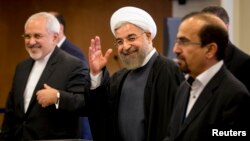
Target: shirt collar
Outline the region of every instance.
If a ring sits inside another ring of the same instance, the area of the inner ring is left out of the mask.
[[[66,39],[65,35],[58,43],[57,46],[60,48],[63,43]]]
[[[196,77],[193,83],[193,84],[198,83],[203,84],[201,85],[206,86],[208,82],[212,79],[213,76],[217,73],[224,63],[222,60],[218,62],[208,69]],[[190,76],[188,75],[185,77],[187,78]]]
[[[220,69],[224,63],[222,60],[218,62],[208,69],[196,77],[193,83],[195,85],[197,85],[199,82],[199,86],[200,85],[206,86],[207,84]],[[188,79],[189,75],[186,75],[185,78]]]
[[[148,62],[154,54],[156,51],[156,49],[154,47],[150,52],[145,58],[143,63],[142,63],[141,67],[147,64]]]

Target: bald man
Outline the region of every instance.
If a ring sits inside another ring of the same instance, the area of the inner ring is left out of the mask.
[[[167,129],[172,112],[175,95],[178,86],[183,79],[183,76],[176,64],[162,56],[157,52],[153,45],[153,39],[155,38],[157,30],[156,25],[152,17],[145,11],[139,8],[133,7],[124,7],[117,10],[111,17],[110,22],[111,30],[115,38],[115,46],[118,52],[119,58],[124,66],[125,67],[109,77],[105,67],[112,52],[111,48],[104,54],[102,54],[101,47],[101,42],[98,36],[91,40],[89,51],[89,62],[91,77],[91,90],[90,94],[92,113],[90,117],[90,122],[92,126],[94,140],[121,141],[161,141],[167,132]]]
[[[188,74],[187,81],[184,81],[179,88],[177,94],[177,99],[173,115],[170,123],[169,134],[164,141],[201,141],[224,140],[229,136],[239,136],[234,138],[236,140],[246,139],[247,131],[245,130],[249,129],[249,118],[250,97],[247,88],[227,70],[224,64],[223,59],[225,55],[225,50],[228,44],[228,35],[225,24],[217,16],[210,14],[197,12],[189,14],[182,19],[177,35],[175,45],[173,50],[177,57],[180,68],[184,73]]]

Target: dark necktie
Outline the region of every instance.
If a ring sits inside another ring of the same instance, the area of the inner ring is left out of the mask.
[[[191,87],[194,80],[194,78],[193,77],[189,77],[187,80],[188,83]]]
[[[190,77],[187,79],[187,83],[186,84],[188,89],[186,93],[185,92],[186,98],[185,105],[185,109],[183,113],[183,124],[186,118],[186,112],[189,100],[191,88],[192,84],[194,80],[194,78]]]

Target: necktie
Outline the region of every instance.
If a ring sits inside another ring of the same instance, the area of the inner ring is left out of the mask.
[[[183,123],[186,117],[187,108],[189,100],[191,88],[192,84],[194,80],[194,78],[190,77],[187,79],[187,83],[186,84],[188,88],[186,95],[185,108],[183,115]]]
[[[188,83],[191,87],[194,80],[194,78],[193,77],[189,77],[187,80]]]

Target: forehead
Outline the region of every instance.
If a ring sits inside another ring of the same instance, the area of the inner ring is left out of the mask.
[[[136,34],[142,32],[143,30],[135,25],[130,23],[126,23],[122,25],[117,29],[116,29],[115,33],[116,37],[122,37],[132,34]]]
[[[197,19],[193,18],[189,18],[189,19],[184,20],[180,25],[178,30],[177,37],[178,38],[184,37],[189,39],[198,38],[199,38],[198,35],[199,32],[201,28],[204,24],[204,21]]]
[[[28,20],[25,26],[25,32],[46,32],[46,22],[45,18],[39,17],[35,17],[35,18]]]

